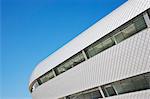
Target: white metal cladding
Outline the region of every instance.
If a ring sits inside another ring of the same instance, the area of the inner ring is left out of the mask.
[[[116,81],[136,75],[144,73],[150,71],[150,28],[148,28],[131,37],[112,47],[108,49],[88,60],[65,72],[54,78],[43,84],[33,91],[32,94],[33,99],[57,99],[61,97],[76,93],[91,88],[98,86],[104,85],[105,84]],[[134,96],[132,95],[131,94],[131,98],[126,98],[127,99],[139,99],[135,97],[139,96],[141,95],[139,94],[138,94]],[[125,98],[109,98],[112,99],[126,99]],[[141,99],[149,99],[147,98],[138,98]],[[146,94],[150,95],[150,92]],[[144,97],[143,95],[140,97]],[[118,97],[122,95],[117,96]]]
[[[114,96],[106,98],[109,99],[150,99],[150,90],[145,90],[147,91],[141,91],[133,93],[125,94],[118,96]]]
[[[150,8],[150,0],[129,0],[117,9],[113,11],[113,12],[102,19],[88,29],[86,30],[74,39],[57,51],[45,59],[40,63],[37,66],[33,72],[30,80],[29,84],[42,75],[48,71],[64,61],[70,57],[83,49],[97,40],[110,32],[118,27],[131,19],[142,12],[149,8]]]

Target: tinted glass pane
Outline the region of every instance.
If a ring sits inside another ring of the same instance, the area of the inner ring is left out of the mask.
[[[135,87],[134,86],[131,80],[129,79],[125,79],[127,80],[124,80],[116,82],[113,84],[115,89],[117,90],[115,91],[119,94],[131,92],[133,91]]]
[[[89,47],[88,47],[85,51],[88,57],[89,58],[94,56],[96,52],[95,51],[93,47],[91,46]]]
[[[95,50],[95,55],[101,52],[103,49],[102,43],[99,41],[97,41],[93,46],[94,52]]]
[[[150,89],[150,72],[145,74],[144,75],[144,76],[148,84],[148,88]]]
[[[119,33],[114,36],[115,41],[118,43],[124,40],[125,39],[122,33],[122,32]]]
[[[113,38],[109,38],[103,41],[102,42],[103,48],[106,49],[114,45],[116,43],[111,39]]]
[[[79,98],[82,99],[95,99],[102,98],[102,96],[99,91],[100,90],[95,90],[97,91],[88,92],[90,93],[83,94],[84,98]]]
[[[104,93],[104,94],[106,97],[116,95],[116,93],[114,87],[111,85],[106,85],[102,87],[102,89]]]
[[[66,71],[65,67],[63,66],[65,65],[60,65],[54,69],[57,75],[62,73]]]
[[[40,78],[40,82],[43,83],[47,82],[49,80],[54,77],[54,75],[52,71],[51,71],[47,73]]]
[[[79,93],[73,95],[67,96],[67,99],[97,99],[102,98],[102,96],[99,91],[100,90],[94,90],[96,91],[86,92],[87,91]]]
[[[111,38],[107,38],[103,40],[100,40],[96,42],[89,47],[85,50],[86,53],[89,58],[94,56],[103,51],[103,50],[108,48],[114,45],[115,43]]]
[[[84,61],[85,61],[85,59],[81,51],[80,53],[79,53],[74,56],[70,58],[66,61],[57,67],[56,66],[55,71],[57,75],[62,73],[66,71],[74,66],[75,66]]]
[[[146,74],[139,75],[134,77],[119,81],[113,83],[113,85],[115,89],[118,94],[122,94],[136,91],[145,90],[150,88],[150,81],[149,83],[150,79],[150,73],[146,73]]]
[[[95,99],[102,98],[102,95],[101,95],[99,90],[91,92],[91,99]]]
[[[76,55],[72,58],[71,59],[73,66],[75,66],[84,61],[85,61],[84,55],[81,53],[80,53]]]
[[[136,34],[136,29],[134,24],[130,24],[130,25],[126,27],[126,28],[121,31],[123,34],[125,38],[127,38],[134,34],[135,32]]]
[[[73,67],[73,62],[70,60],[67,61],[62,64],[62,65],[65,69],[66,70],[67,70]]]
[[[148,83],[144,77],[144,75],[142,75],[135,77],[131,78],[133,84],[135,88],[135,91],[144,90],[144,89],[148,89],[149,86]]]
[[[140,31],[146,28],[147,26],[143,17],[144,16],[137,16],[139,17],[135,18],[133,22],[134,22],[135,26],[137,31]]]

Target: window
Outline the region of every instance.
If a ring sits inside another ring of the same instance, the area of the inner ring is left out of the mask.
[[[136,29],[134,24],[131,24],[129,25],[124,29],[120,32],[122,32],[124,37],[127,38],[131,36],[135,33],[136,33]]]
[[[46,82],[52,78],[54,77],[54,75],[52,71],[50,71],[44,75],[43,76],[39,78],[41,84]]]
[[[101,88],[105,96],[106,97],[122,94],[138,91],[149,89],[150,89],[150,72],[142,74],[132,77],[122,80],[110,83],[111,84],[108,84],[101,86]],[[84,91],[74,94],[67,96],[66,99],[95,99],[102,98],[102,96],[97,86],[96,88],[94,88]]]
[[[103,89],[104,94],[106,97],[115,95],[119,94],[123,94],[142,90],[150,89],[150,72],[148,73],[147,73],[136,76],[122,80],[111,83],[112,84],[102,86],[102,91]]]
[[[84,61],[85,61],[85,58],[83,54],[82,53],[81,51],[80,53],[72,57],[71,59],[73,66],[75,66],[79,64]]]
[[[97,90],[87,93],[83,94],[84,98],[85,99],[97,99],[102,98],[102,96],[99,90]]]
[[[116,43],[119,43],[125,39],[125,38],[122,33],[122,32],[117,33],[119,34],[114,35],[114,40],[115,38]]]
[[[114,45],[115,45],[115,44],[114,40],[110,37],[102,41],[103,48],[106,49]]]
[[[61,65],[60,65],[54,69],[57,75],[58,75],[66,71],[66,69],[62,63]]]
[[[66,99],[97,99],[102,98],[102,96],[99,90],[98,89],[97,87],[96,89],[92,89],[78,93],[71,95],[66,97]]]
[[[119,43],[125,39],[131,36],[136,33],[136,29],[134,24],[133,24],[132,20],[128,22],[122,26],[117,29],[119,30],[115,32],[117,33],[113,35],[115,36],[113,36],[117,44],[118,43]]]
[[[144,19],[142,15],[141,15],[137,17],[136,17],[133,21],[135,25],[135,27],[137,31],[138,32],[146,28],[147,26]]]
[[[103,50],[108,48],[114,45],[115,43],[111,37],[107,37],[107,38],[100,40],[89,46],[89,47],[85,49],[86,55],[87,53],[88,58],[92,57],[103,51]]]
[[[124,80],[113,83],[114,88],[115,88],[117,93],[120,94],[132,92],[134,90],[134,86],[131,80],[132,79],[128,79]]]
[[[63,63],[59,65],[59,66],[55,68],[56,74],[58,75],[62,73],[75,66],[84,61],[85,61],[84,55],[81,53],[83,52],[79,52],[79,53],[70,58]]]
[[[146,28],[147,27],[144,19],[142,15],[139,16],[131,20],[117,29],[121,30],[119,31],[117,31],[115,35],[115,33],[112,34],[114,34],[113,38],[115,39],[116,43],[119,43],[125,39],[142,30]]]
[[[147,83],[148,85],[148,89],[150,89],[150,71],[148,74],[147,72],[144,76],[145,80],[149,83]]]
[[[101,38],[97,41],[92,44],[86,48],[84,49],[85,55],[86,53],[87,58],[90,58],[111,47],[114,45],[119,43],[133,35],[146,28],[147,28],[147,26],[143,17],[143,13],[139,15],[131,20],[127,22],[110,33]],[[142,90],[148,87],[143,85],[140,81],[141,80],[145,81],[145,82],[142,83],[149,84],[150,87],[150,83],[146,83],[149,81],[149,76],[145,76],[146,81],[143,78],[143,75],[140,79],[140,77],[136,79],[132,80],[134,79],[125,80],[114,83],[109,87],[107,86],[106,88],[104,85],[103,89],[106,96],[113,95],[115,95],[117,91],[120,94],[132,91],[141,90]],[[68,59],[63,62],[54,68],[53,69],[56,74],[57,75],[58,75],[81,63],[81,62],[85,61],[85,58],[82,52],[82,51],[80,52]],[[51,71],[45,74],[41,77],[37,79],[39,85],[49,80],[54,77],[53,71],[51,69]],[[140,84],[142,85],[135,88],[137,89],[134,89],[136,84]],[[150,18],[150,9],[148,9],[147,12]],[[132,84],[134,83],[135,85]],[[137,82],[134,82],[135,81]]]
[[[93,57],[95,55],[95,51],[93,47],[92,46],[88,47],[86,50],[85,48],[85,53],[86,53],[88,58]]]
[[[106,97],[116,95],[118,94],[116,93],[114,87],[110,84],[108,85],[102,86],[102,91],[103,89],[104,94]]]

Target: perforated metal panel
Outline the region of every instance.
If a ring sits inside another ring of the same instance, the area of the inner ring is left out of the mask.
[[[32,94],[33,99],[56,99],[65,96],[91,88],[112,82],[118,80],[133,76],[139,74],[150,71],[150,27],[116,45],[99,54],[84,62],[71,69],[64,73],[52,79],[38,87]],[[36,68],[33,72],[31,78],[30,83],[40,76],[46,72],[59,64],[71,56],[78,52],[103,36],[115,29],[121,25],[134,17],[149,8],[150,8],[150,0],[129,0],[129,1],[98,22],[66,45],[62,48],[46,59],[41,62]],[[137,92],[107,98],[114,99],[147,99],[150,95],[150,90],[145,91]],[[65,57],[59,57],[63,55]]]

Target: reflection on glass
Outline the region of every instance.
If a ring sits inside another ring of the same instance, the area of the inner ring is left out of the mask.
[[[84,54],[83,56],[82,52],[79,52],[79,53],[70,58],[58,66],[54,69],[57,75],[61,74],[62,73],[75,66],[84,61],[85,61]]]
[[[102,91],[103,89],[104,94],[106,97],[116,95],[118,94],[116,93],[114,87],[111,85],[104,85],[106,86],[102,86]]]
[[[102,98],[102,96],[99,90],[97,89],[92,90],[94,89],[92,89],[87,91],[86,91],[75,94],[65,97],[68,99],[97,99]]]
[[[49,80],[54,77],[54,75],[52,71],[51,71],[47,73],[41,77],[40,78],[40,82],[43,83],[47,82]]]
[[[111,83],[112,84],[102,86],[102,91],[103,89],[104,94],[106,97],[111,96],[118,94],[123,94],[132,92],[139,91],[143,90],[150,89],[150,72],[147,73],[139,75],[133,77],[118,81]]]
[[[122,33],[123,32],[120,32],[114,36],[116,42],[119,43],[125,39]]]

